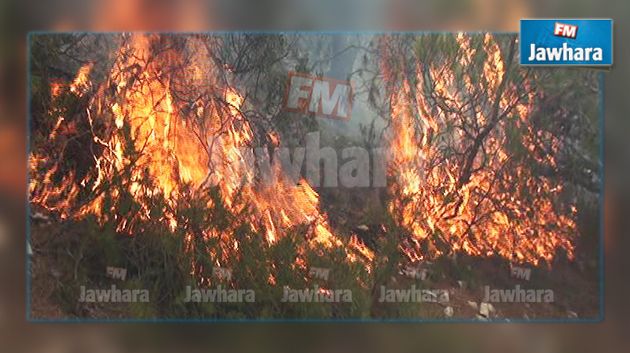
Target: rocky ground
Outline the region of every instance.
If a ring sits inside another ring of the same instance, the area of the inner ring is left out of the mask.
[[[397,305],[392,303],[379,303],[379,286],[375,286],[373,293],[374,300],[371,318],[375,319],[450,320],[508,321],[598,319],[599,313],[599,283],[597,279],[597,268],[577,261],[560,261],[551,267],[524,265],[520,268],[530,269],[529,278],[516,275],[508,262],[500,258],[482,258],[459,255],[441,258],[431,262],[401,266],[397,275],[391,277],[384,285],[388,288],[408,289],[412,287],[430,290],[442,290],[448,293],[448,299],[422,303],[410,311],[401,311],[399,316],[393,316],[386,306]],[[58,234],[51,229],[57,226],[48,222],[45,216],[38,214],[42,219],[35,219],[32,229],[31,246],[31,318],[63,319],[81,317],[119,319],[135,315],[124,304],[92,305],[83,305],[79,308],[69,307],[62,291],[63,281],[71,280],[75,265],[81,261],[79,254],[53,252],[49,251],[68,240],[58,236],[51,238],[50,234]],[[493,302],[486,298],[486,285],[493,289],[548,289],[553,291],[553,302]],[[369,229],[368,225],[360,225],[361,229]]]

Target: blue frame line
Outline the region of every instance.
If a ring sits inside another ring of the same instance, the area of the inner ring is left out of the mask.
[[[598,261],[599,269],[599,314],[596,318],[558,319],[519,319],[501,318],[484,321],[472,319],[436,319],[410,318],[390,319],[386,318],[352,319],[187,319],[180,318],[128,319],[101,319],[79,318],[55,319],[33,318],[31,311],[32,290],[31,277],[31,260],[25,246],[26,282],[26,321],[34,323],[59,323],[63,324],[92,323],[187,323],[195,324],[204,323],[308,323],[425,323],[448,324],[469,323],[482,324],[505,323],[532,324],[563,323],[582,324],[601,323],[605,318],[604,303],[605,288],[604,275],[604,205],[605,185],[604,178],[605,150],[604,146],[605,124],[605,72],[601,71],[598,78],[599,129],[600,179],[599,212],[599,257]],[[261,31],[244,31],[181,32],[100,32],[78,31],[64,32],[32,31],[27,34],[27,68],[26,102],[27,106],[26,133],[26,179],[27,185],[25,198],[26,206],[26,246],[31,243],[31,224],[30,219],[31,209],[29,199],[30,172],[29,163],[31,135],[31,39],[32,35],[53,34],[84,34],[156,33],[170,35],[180,35],[206,33],[219,35],[230,34],[258,34],[263,35],[286,34],[294,34],[319,35],[323,34],[366,35],[389,34],[452,34],[457,32],[449,31],[282,31],[277,30]],[[520,34],[516,32],[490,31],[464,31],[468,34]]]

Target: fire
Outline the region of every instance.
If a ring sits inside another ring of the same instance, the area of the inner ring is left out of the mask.
[[[192,39],[190,45],[197,49],[191,60],[183,60],[181,51],[170,48],[157,52],[152,47],[165,38],[158,36],[135,35],[125,38],[106,82],[97,87],[90,80],[91,63],[81,68],[68,90],[78,96],[94,94],[85,110],[85,120],[92,134],[93,152],[94,169],[80,179],[72,171],[59,182],[53,178],[60,170],[62,164],[34,153],[30,156],[32,179],[30,184],[31,202],[58,213],[64,218],[79,218],[94,214],[101,222],[115,220],[118,232],[134,235],[137,220],[153,220],[167,224],[173,230],[187,226],[175,213],[186,198],[202,193],[209,187],[218,187],[223,203],[232,213],[246,216],[239,222],[249,224],[254,231],[264,234],[268,244],[276,243],[292,226],[309,225],[308,238],[311,246],[329,248],[343,246],[343,241],[333,234],[325,214],[320,211],[319,196],[306,180],[301,180],[298,185],[292,185],[280,170],[273,170],[277,183],[268,186],[257,181],[250,148],[261,142],[261,135],[242,113],[247,101],[235,87],[215,79],[214,75],[225,74],[224,68],[213,66],[210,53],[197,50],[206,47]],[[141,202],[141,208],[128,217],[118,216],[111,200],[121,199],[123,193]],[[159,215],[153,214],[150,199],[162,195],[167,205]],[[212,230],[202,230],[204,237],[231,239],[233,228],[222,233]],[[123,179],[126,190],[109,189],[111,179]],[[369,250],[355,239],[353,246],[369,258]],[[276,145],[281,143],[280,136],[270,132],[266,137]],[[238,251],[238,240],[229,240],[231,250]],[[68,119],[61,116],[58,125],[64,126]],[[86,193],[91,194],[85,202],[79,198]],[[186,234],[186,240],[190,244],[194,235]],[[50,138],[56,138],[57,126]],[[353,255],[349,253],[349,261],[355,261]],[[39,170],[49,170],[41,176]],[[52,90],[58,95],[58,87]]]
[[[63,147],[58,156],[44,149],[30,153],[30,201],[69,220],[93,216],[101,223],[112,222],[118,232],[134,237],[143,221],[152,220],[174,231],[184,229],[186,243],[192,248],[196,237],[221,239],[225,245],[223,260],[242,249],[234,234],[237,224],[221,229],[189,229],[189,221],[178,213],[199,198],[208,208],[223,206],[239,219],[233,223],[247,224],[271,247],[297,226],[307,226],[307,244],[314,249],[342,248],[349,261],[362,263],[369,272],[376,254],[355,235],[344,238],[335,233],[321,207],[318,193],[304,178],[294,185],[275,164],[271,172],[276,182],[269,186],[259,180],[251,148],[270,143],[275,147],[283,145],[282,135],[263,130],[245,115],[256,104],[247,99],[229,67],[213,62],[211,49],[194,36],[181,43],[165,35],[123,35],[119,49],[103,83],[92,81],[94,63],[81,67],[70,84],[54,83],[49,94],[53,100],[67,93],[79,98],[82,107],[78,119],[75,112],[51,111],[49,141]],[[431,63],[416,62],[384,52],[381,67],[391,105],[391,122],[386,134],[391,161],[388,210],[411,236],[398,245],[412,262],[461,251],[476,256],[498,255],[514,261],[535,263],[552,260],[560,247],[572,258],[575,206],[563,214],[555,203],[563,187],[557,181],[535,175],[531,168],[513,161],[507,130],[515,127],[526,132],[518,142],[540,164],[555,167],[554,153],[539,153],[536,145],[540,139],[551,141],[551,152],[560,151],[560,142],[544,131],[534,131],[529,121],[537,97],[527,77],[519,85],[507,82],[512,64],[494,36],[486,35],[476,45],[471,36],[460,34],[454,39],[458,48],[454,66],[441,59]],[[67,168],[63,160],[65,148],[90,150],[89,171]],[[122,215],[115,205],[129,198],[139,203],[138,208]],[[476,78],[464,68],[479,67],[483,74]],[[210,189],[218,191],[220,200],[204,197]],[[158,198],[165,203],[157,213],[153,205]],[[303,257],[294,260],[297,267],[306,267]],[[407,70],[401,78],[399,60]],[[497,118],[507,111],[511,120]],[[271,274],[267,282],[275,284],[277,279]],[[470,129],[488,132],[475,135]],[[461,124],[462,113],[469,119]],[[486,96],[481,104],[472,102]],[[514,185],[525,187],[514,191]]]
[[[576,232],[575,207],[567,214],[560,213],[553,200],[558,198],[563,186],[556,181],[537,176],[525,166],[511,163],[508,150],[507,119],[496,119],[489,107],[496,106],[498,113],[505,112],[519,115],[514,124],[519,127],[530,126],[522,140],[523,146],[533,153],[536,138],[545,137],[553,140],[553,136],[541,136],[544,131],[533,131],[531,125],[525,125],[532,111],[535,96],[526,79],[524,84],[529,93],[520,92],[516,86],[503,83],[509,64],[494,37],[486,33],[480,50],[472,45],[473,37],[459,33],[456,39],[459,49],[458,64],[465,69],[473,66],[482,51],[486,56],[482,63],[482,76],[476,82],[470,74],[456,72],[454,65],[415,63],[416,77],[397,79],[390,63],[391,55],[384,52],[381,67],[391,91],[391,123],[389,131],[390,149],[395,167],[390,173],[396,181],[389,186],[393,196],[389,206],[390,212],[398,216],[398,222],[412,233],[412,243],[400,247],[412,262],[430,258],[449,252],[463,251],[469,254],[482,256],[499,255],[512,261],[537,263],[542,259],[549,262],[553,259],[557,249],[562,248],[572,258],[574,247],[570,237]],[[476,146],[465,128],[452,128],[460,123],[462,114],[475,114],[473,123],[483,127],[491,127],[481,146]],[[473,111],[471,95],[478,90],[489,98],[489,102],[480,104]],[[555,167],[554,153],[547,153],[536,157],[537,162]],[[447,156],[448,147],[463,155],[474,153],[469,161]],[[529,191],[514,190],[514,185],[524,185]],[[432,99],[433,94],[444,99],[438,104]],[[556,140],[551,152],[557,152],[559,146]],[[482,152],[470,152],[475,148],[483,148]],[[427,250],[421,250],[420,244],[425,244]]]

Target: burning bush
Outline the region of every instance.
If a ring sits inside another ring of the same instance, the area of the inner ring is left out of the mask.
[[[573,260],[577,235],[576,216],[580,201],[597,193],[599,163],[592,152],[595,130],[594,74],[582,74],[580,88],[569,93],[563,90],[567,73],[517,68],[514,35],[440,35],[378,36],[366,38],[364,51],[377,54],[364,61],[353,80],[366,87],[368,106],[384,124],[372,123],[365,144],[379,144],[387,151],[388,177],[386,190],[353,191],[380,206],[369,226],[350,219],[346,228],[334,219],[336,191],[319,190],[306,179],[304,167],[298,171],[298,183],[276,165],[268,171],[276,183],[264,183],[249,153],[254,147],[296,146],[319,124],[314,114],[299,118],[282,110],[284,76],[291,70],[313,71],[317,61],[306,58],[297,36],[123,34],[43,36],[33,38],[32,101],[29,201],[32,206],[58,218],[60,224],[80,224],[73,236],[75,267],[88,262],[84,270],[65,275],[69,281],[94,280],[106,265],[125,266],[133,277],[156,294],[154,306],[136,308],[143,317],[364,317],[375,314],[372,304],[375,288],[394,279],[401,263],[431,260],[443,255],[497,256],[517,263],[550,264],[560,249]],[[255,289],[258,304],[217,305],[182,303],[186,286],[218,286]],[[327,306],[278,305],[277,297],[285,288],[315,287],[326,294],[333,288],[355,289],[352,302]],[[311,277],[311,267],[333,268],[332,280]],[[229,278],[217,278],[212,271],[217,268],[239,269]],[[62,286],[64,301],[77,291]],[[575,94],[583,101],[568,105]]]

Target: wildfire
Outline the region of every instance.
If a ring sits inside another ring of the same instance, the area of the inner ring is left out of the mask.
[[[80,69],[69,90],[78,96],[94,94],[85,110],[85,119],[92,133],[92,142],[101,153],[93,153],[94,170],[79,180],[74,172],[67,173],[61,182],[53,180],[60,167],[59,163],[33,153],[30,159],[33,178],[30,185],[31,201],[59,214],[64,218],[79,218],[93,214],[102,222],[113,219],[117,222],[117,231],[133,235],[137,219],[166,222],[172,230],[185,226],[174,214],[182,200],[211,186],[219,188],[223,204],[234,214],[244,214],[246,218],[239,221],[266,235],[267,243],[274,243],[292,227],[305,224],[309,225],[308,237],[311,244],[330,248],[344,245],[333,233],[324,214],[320,211],[319,196],[306,180],[301,180],[298,185],[292,185],[279,169],[273,171],[278,182],[272,185],[258,184],[250,148],[260,142],[260,135],[240,111],[247,102],[236,88],[212,78],[222,68],[213,66],[209,52],[197,52],[189,62],[183,59],[180,51],[171,48],[156,53],[151,47],[162,38],[158,36],[134,35],[122,45],[106,82],[95,88],[88,77],[94,65],[90,64]],[[106,200],[121,198],[121,190],[108,190],[110,181],[122,177],[129,197],[141,201],[141,209],[135,214],[125,217],[118,216],[112,202]],[[151,198],[162,194],[168,206],[158,216],[152,213]],[[232,229],[221,233],[203,230],[204,237],[231,238]],[[355,251],[370,252],[363,244],[355,239],[353,243]],[[278,134],[270,133],[267,138],[275,144],[281,143]],[[79,194],[92,193],[87,202],[81,202]],[[238,240],[229,240],[230,247],[238,251]],[[60,87],[53,87],[53,95],[59,95]],[[196,49],[206,47],[191,40]],[[66,124],[62,115],[57,125]],[[56,139],[57,126],[50,137]],[[171,67],[179,67],[180,71],[172,72]],[[189,243],[193,234],[186,234]],[[48,170],[42,175],[37,173],[41,170]],[[349,253],[349,260],[356,259]]]
[[[393,197],[389,207],[392,213],[399,216],[399,223],[411,232],[415,246],[403,246],[402,250],[413,261],[434,257],[447,252],[463,251],[470,254],[483,256],[498,255],[517,262],[538,263],[540,259],[551,261],[559,247],[567,251],[569,257],[573,257],[573,245],[570,240],[576,229],[572,215],[559,213],[553,203],[563,187],[557,181],[537,176],[525,166],[511,163],[508,150],[507,119],[493,119],[491,107],[496,104],[498,112],[517,113],[516,126],[523,127],[531,114],[535,97],[533,91],[523,95],[516,87],[503,84],[508,64],[496,41],[489,33],[483,37],[482,51],[473,47],[471,36],[460,34],[456,38],[459,46],[459,63],[462,68],[470,68],[478,59],[479,52],[485,53],[486,57],[482,64],[483,75],[475,82],[470,74],[457,74],[454,66],[417,63],[414,84],[407,76],[397,82],[389,63],[390,55],[385,53],[382,68],[389,85],[399,85],[400,89],[392,89],[391,100],[390,150],[396,167],[389,172],[397,181],[389,186]],[[453,129],[461,120],[462,114],[472,114],[474,120],[468,128],[478,124],[482,129],[496,123],[483,142],[483,153],[476,153],[468,166],[460,160],[446,155],[448,148],[453,148],[456,154],[473,153],[474,144],[465,128]],[[530,125],[521,143],[531,152],[534,147],[533,138],[545,132],[535,132]],[[480,89],[490,100],[473,109],[472,95]],[[538,162],[555,166],[554,154],[545,154]],[[529,191],[514,190],[514,185],[524,185]],[[438,104],[432,95],[443,97]],[[558,145],[556,140],[553,152],[557,152]],[[421,242],[428,250],[421,250]]]
[[[154,49],[170,39],[154,35],[125,36],[105,81],[98,84],[89,78],[95,66],[91,63],[79,68],[75,79],[67,85],[54,81],[50,94],[53,100],[68,92],[86,102],[79,114],[62,111],[49,111],[53,117],[48,138],[53,144],[63,146],[57,159],[46,149],[33,151],[30,157],[30,201],[60,215],[61,219],[95,216],[99,222],[113,221],[118,232],[133,236],[142,221],[152,220],[168,226],[172,231],[188,228],[187,220],[177,214],[188,200],[217,188],[223,205],[272,245],[298,225],[307,225],[308,244],[314,248],[344,248],[348,261],[364,263],[369,272],[375,254],[356,235],[343,240],[331,228],[326,214],[321,211],[319,195],[304,178],[296,186],[274,163],[272,186],[259,181],[251,148],[269,142],[278,147],[283,139],[275,132],[263,131],[243,113],[253,107],[232,79],[232,71],[213,63],[211,50],[197,38]],[[575,233],[574,208],[564,215],[554,203],[563,188],[557,181],[535,175],[531,169],[512,160],[507,131],[513,126],[527,132],[517,141],[541,164],[555,167],[554,153],[535,154],[538,139],[550,139],[553,153],[561,149],[558,141],[543,131],[535,131],[528,122],[537,96],[524,78],[522,86],[506,83],[511,63],[493,35],[484,35],[479,48],[470,36],[459,34],[455,41],[458,47],[456,67],[439,60],[434,63],[413,62],[384,52],[381,67],[391,102],[391,123],[387,131],[391,160],[388,210],[412,236],[398,245],[412,262],[460,251],[479,256],[498,255],[517,262],[551,261],[560,247],[573,257],[571,234]],[[236,224],[229,229],[190,230],[184,237],[190,245],[196,236],[222,239],[231,252],[239,252],[239,241],[233,238]],[[90,152],[89,170],[67,168],[61,159],[67,147]],[[128,198],[139,202],[139,209],[121,215],[115,203]],[[400,60],[416,74],[402,77],[392,63]],[[159,213],[154,212],[152,202],[159,198],[166,203]],[[474,77],[466,68],[478,65],[484,74]],[[475,135],[469,131],[473,127],[488,133]],[[472,103],[481,96],[488,98],[481,104]],[[218,206],[215,200],[209,200],[207,207]],[[124,187],[111,188],[115,180]],[[298,258],[295,263],[304,265],[304,259]],[[272,274],[267,282],[277,283]],[[511,117],[498,120],[499,114]],[[516,191],[514,185],[525,186]]]

